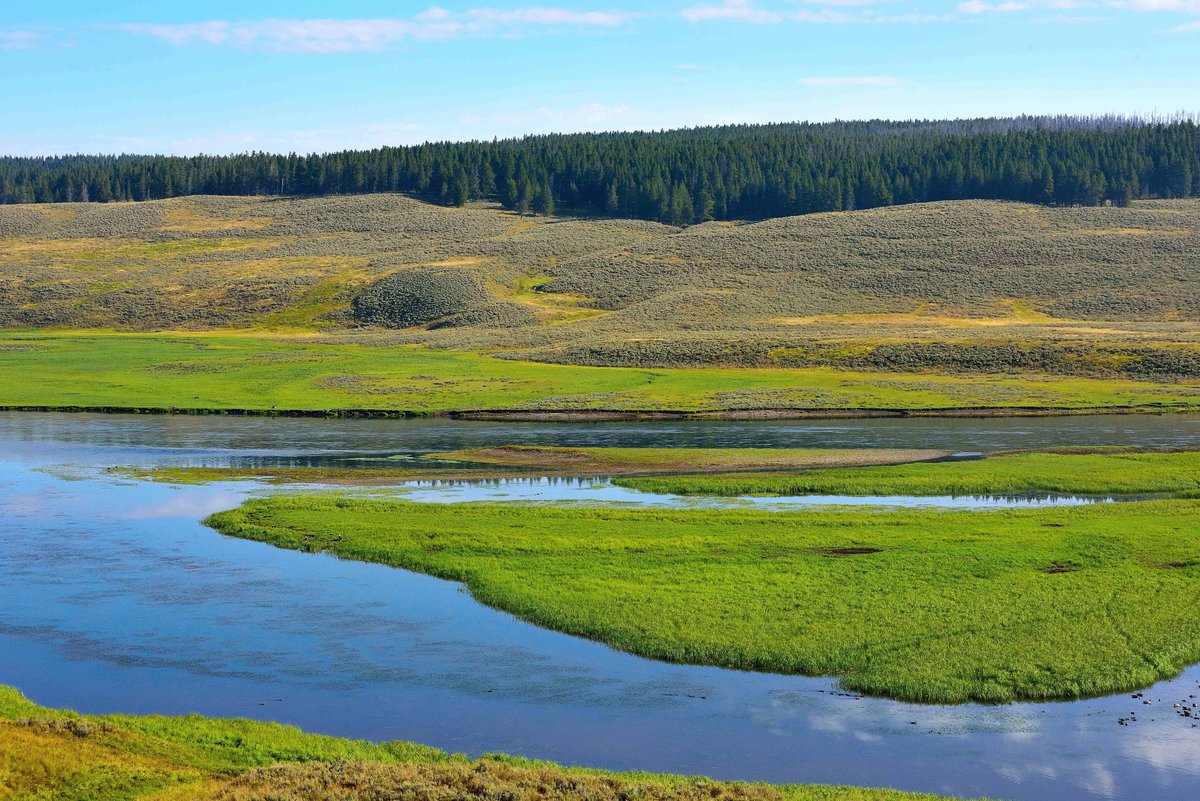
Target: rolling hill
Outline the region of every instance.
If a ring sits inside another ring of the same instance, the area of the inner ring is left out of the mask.
[[[1200,200],[1140,201],[1129,207],[1056,208],[994,201],[957,201],[782,218],[743,224],[715,222],[683,228],[635,220],[520,216],[487,203],[449,209],[394,194],[301,199],[194,197],[139,203],[0,206],[0,326],[7,328],[316,331],[327,341],[425,345],[444,349],[481,351],[523,360],[622,366],[827,366],[866,370],[1039,373],[1162,379],[1200,376]]]

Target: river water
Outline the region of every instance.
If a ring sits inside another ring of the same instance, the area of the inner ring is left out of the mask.
[[[424,452],[498,444],[944,448],[963,453],[1063,445],[1200,445],[1198,416],[1112,416],[1008,419],[603,423],[573,424],[111,416],[0,413],[0,683],[14,685],[40,703],[85,711],[243,716],[298,724],[309,731],[373,739],[405,739],[472,754],[499,751],[575,764],[781,782],[845,783],[1007,799],[1191,798],[1200,779],[1200,731],[1171,705],[1200,692],[1200,668],[1146,691],[1150,706],[1124,695],[1070,703],[922,706],[841,694],[832,680],[663,664],[529,625],[478,604],[456,584],[381,566],[349,562],[219,536],[198,522],[207,513],[233,507],[250,494],[279,490],[243,482],[181,487],[124,479],[104,471],[109,465],[394,465]],[[602,481],[531,480],[500,483],[439,482],[412,488],[406,497],[450,502],[478,498],[633,500]]]

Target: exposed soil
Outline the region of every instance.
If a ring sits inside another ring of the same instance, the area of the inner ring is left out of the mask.
[[[882,552],[880,548],[856,546],[850,546],[846,547],[828,548],[819,550],[821,554],[828,557],[843,557],[874,554]]]
[[[1069,562],[1054,562],[1047,566],[1038,569],[1039,571],[1048,574],[1063,574],[1077,572],[1082,569],[1082,565]]]

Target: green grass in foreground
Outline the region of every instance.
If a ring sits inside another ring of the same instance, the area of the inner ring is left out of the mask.
[[[1115,449],[1096,451],[1004,454],[971,461],[900,464],[886,466],[804,471],[795,473],[754,473],[636,477],[619,477],[613,483],[647,492],[712,496],[836,494],[841,495],[998,495],[1032,493],[1087,494],[1169,494],[1179,496],[1200,496],[1200,452],[1146,453]]]
[[[827,368],[661,368],[585,367],[504,360],[471,352],[431,350],[418,347],[320,343],[310,338],[240,334],[10,333],[0,334],[0,406],[237,410],[382,410],[421,413],[502,409],[568,411],[625,410],[735,411],[749,409],[837,409],[1056,408],[1076,410],[1103,407],[1200,408],[1196,389],[1182,384],[1067,378],[958,377],[840,371]]]
[[[775,469],[809,469],[825,467],[849,467],[901,463],[941,458],[950,455],[949,451],[907,449],[796,449],[774,448],[642,448],[530,446],[509,445],[429,454],[429,458],[574,472],[591,471],[610,473],[682,471],[700,472],[726,470]]]
[[[405,742],[372,743],[308,734],[290,726],[236,719],[120,715],[88,716],[37,706],[12,688],[0,686],[0,800],[9,801],[292,801],[421,798],[431,801],[508,799],[514,801],[622,801],[633,798],[658,801],[934,801],[935,797],[880,790],[804,785],[778,786],[723,782],[648,773],[609,773],[497,755],[476,760]]]
[[[748,669],[838,675],[846,688],[918,701],[947,702],[1058,698],[1095,695],[1144,687],[1200,659],[1200,501],[1143,502],[1089,508],[975,512],[846,510],[812,511],[618,509],[484,504],[443,505],[331,497],[285,496],[254,500],[206,521],[222,533],[306,551],[325,551],[347,558],[389,564],[464,582],[480,601],[538,623],[654,658]]]

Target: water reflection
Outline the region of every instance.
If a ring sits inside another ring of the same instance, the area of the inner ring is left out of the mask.
[[[1034,508],[1053,506],[1074,506],[1111,502],[1121,499],[1114,496],[1082,496],[1045,493],[986,496],[859,496],[837,495],[771,496],[746,496],[731,498],[684,497],[643,492],[612,485],[606,476],[590,477],[547,477],[477,480],[437,480],[400,482],[409,500],[427,502],[450,502],[516,500],[713,508],[748,507],[773,508],[818,508],[834,506],[971,509]]]

